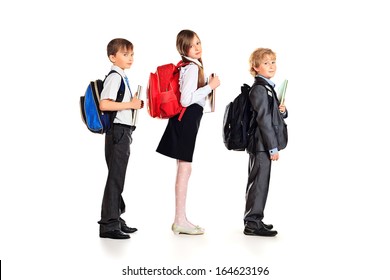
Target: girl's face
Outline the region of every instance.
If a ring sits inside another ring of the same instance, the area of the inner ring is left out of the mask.
[[[194,36],[194,37],[192,40],[190,48],[189,48],[187,56],[193,59],[200,59],[202,55],[202,48],[200,39],[196,36]]]
[[[121,48],[115,55],[111,55],[110,58],[113,64],[119,67],[124,70],[124,69],[128,69],[132,66],[133,62],[134,54],[133,50],[130,49],[128,50],[124,48]]]
[[[276,60],[272,57],[269,55],[265,55],[262,61],[258,67],[253,67],[257,73],[266,78],[269,79],[273,78],[276,72],[277,67],[276,64]]]

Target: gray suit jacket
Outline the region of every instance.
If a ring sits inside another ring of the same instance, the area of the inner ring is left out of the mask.
[[[287,118],[287,110],[283,115],[280,113],[278,108],[280,104],[275,91],[272,86],[267,83],[267,81],[260,77],[255,77],[255,81],[249,94],[249,98],[254,112],[252,117],[251,124],[255,127],[250,136],[247,151],[248,153],[252,153],[265,151],[269,151],[275,148],[282,149],[287,145],[287,127],[283,119],[283,118]],[[286,131],[281,131],[282,129]]]

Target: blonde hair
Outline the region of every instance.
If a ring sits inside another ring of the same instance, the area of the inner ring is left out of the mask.
[[[181,56],[183,62],[190,62],[189,60],[184,57],[188,55],[188,51],[190,50],[192,41],[196,36],[200,41],[199,37],[194,31],[185,29],[186,30],[181,30],[178,34],[176,40],[176,46],[177,50]],[[198,88],[204,86],[205,82],[204,76],[203,63],[201,57],[199,60],[200,64],[201,62],[202,67],[198,66]]]
[[[272,49],[266,48],[259,48],[255,49],[250,56],[249,61],[249,70],[252,76],[256,76],[257,75],[257,71],[253,68],[255,67],[259,67],[262,61],[264,60],[265,56],[269,56],[273,59],[276,60],[276,53],[271,50]]]

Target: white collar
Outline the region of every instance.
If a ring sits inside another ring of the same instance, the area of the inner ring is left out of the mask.
[[[194,59],[186,56],[182,56],[185,58],[190,61],[195,63],[196,64],[201,67],[203,67],[203,66],[199,61],[198,59]]]

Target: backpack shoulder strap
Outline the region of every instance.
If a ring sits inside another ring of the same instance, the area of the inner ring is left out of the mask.
[[[124,81],[122,75],[120,75],[117,71],[113,70],[111,70],[106,76],[104,80],[103,81],[103,85],[104,83],[104,82],[109,75],[113,73],[117,73],[121,78],[121,84],[119,90],[118,88],[117,96],[115,101],[118,102],[122,102],[122,101],[124,97],[125,90],[125,86]],[[111,125],[116,117],[117,111],[112,111],[110,115],[110,119]]]
[[[252,86],[257,85],[261,85],[265,86],[269,85],[264,79],[260,78],[255,78],[255,80]]]
[[[189,62],[183,62],[181,59],[176,65],[177,68],[183,67],[189,64]]]
[[[122,102],[124,96],[125,90],[125,86],[124,81],[122,75],[115,70],[111,70],[106,76],[103,82],[103,84],[105,80],[110,74],[114,73],[118,73],[116,74],[120,75],[121,79],[121,84],[117,94],[117,97],[115,101],[118,102]]]
[[[274,99],[277,99],[275,90],[272,86],[268,84],[268,82],[261,78],[256,78],[254,83],[253,83],[252,87],[256,85],[261,85],[265,87],[268,92],[269,92],[272,97],[272,103]]]
[[[176,70],[177,68],[180,72],[180,68],[185,66],[189,64],[189,62],[183,62],[181,59],[176,65]],[[186,107],[183,107],[178,118],[179,121],[181,121],[185,111],[186,111]]]

